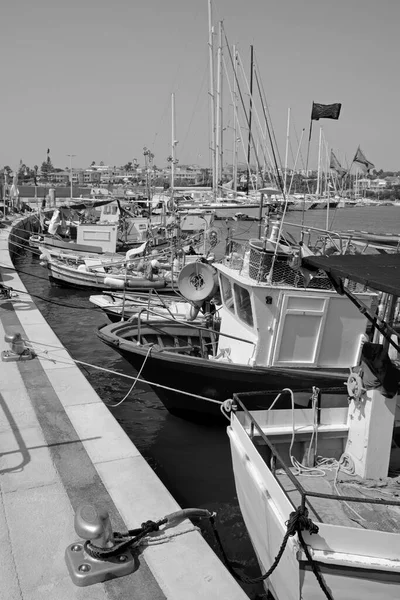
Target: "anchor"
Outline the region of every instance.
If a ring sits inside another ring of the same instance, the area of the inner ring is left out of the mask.
[[[93,585],[111,579],[128,575],[135,570],[135,560],[131,552],[126,549],[105,559],[99,558],[94,558],[88,550],[88,545],[98,548],[100,553],[101,549],[113,548],[114,544],[114,536],[109,515],[106,510],[91,504],[84,504],[77,508],[74,521],[75,533],[85,541],[78,541],[68,546],[65,553],[65,559],[70,576],[74,584],[80,587]]]

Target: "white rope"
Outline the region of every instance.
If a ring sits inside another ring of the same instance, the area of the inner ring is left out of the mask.
[[[127,393],[122,400],[115,404],[111,404],[107,403],[107,407],[114,408],[118,407],[126,400],[133,390],[143,370],[150,353],[153,347],[154,346],[150,346],[145,357],[141,367],[131,387]]]
[[[46,358],[56,364],[64,364],[69,365],[78,364],[89,367],[114,375],[135,381],[136,380],[147,385],[186,395],[195,398],[220,405],[223,405],[222,401],[213,399],[203,396],[157,383],[141,378],[139,380],[139,375],[135,377],[96,365],[75,359],[71,357],[71,361],[61,360],[53,358],[49,355],[49,350],[44,350],[42,358]],[[46,346],[58,350],[65,350],[65,348],[31,340],[24,339],[24,341],[32,345],[37,344],[41,346]],[[39,353],[36,354],[40,357]]]
[[[144,545],[145,547],[165,543],[177,537],[188,533],[195,532],[201,532],[200,528],[195,526],[191,526],[183,530],[173,533],[163,533],[160,535],[156,535],[156,531],[154,536],[150,535],[146,536],[139,541],[137,545],[140,546]]]

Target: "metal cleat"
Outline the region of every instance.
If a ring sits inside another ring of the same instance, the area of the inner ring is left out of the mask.
[[[2,361],[6,362],[15,361],[23,361],[32,359],[36,356],[33,350],[26,346],[25,342],[22,338],[20,333],[8,333],[10,334],[5,334],[4,339],[10,346],[10,350],[6,350],[2,351],[1,356]]]
[[[99,549],[113,548],[114,542],[114,537],[108,512],[104,509],[100,509],[93,505],[87,504],[77,508],[74,523],[76,534],[86,542],[78,541],[67,547],[65,554],[65,559],[70,576],[74,584],[81,587],[93,585],[101,582],[130,574],[135,570],[135,559],[128,550],[124,550],[107,559],[95,558],[88,552],[87,543]]]
[[[12,288],[3,284],[0,283],[0,300],[3,300],[10,299],[14,296],[16,295]]]

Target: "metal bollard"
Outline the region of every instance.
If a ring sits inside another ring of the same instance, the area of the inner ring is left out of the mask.
[[[15,333],[11,333],[5,334],[4,339],[10,346],[10,350],[6,350],[2,351],[1,356],[2,361],[7,362],[12,361],[29,360],[35,357],[35,354],[32,349],[26,346],[25,342],[22,338],[21,334],[19,332]]]
[[[65,559],[70,576],[74,584],[80,587],[88,586],[118,577],[122,577],[131,573],[135,570],[135,559],[127,549],[114,556],[104,560],[95,558],[88,554],[82,541],[78,541],[67,547],[65,554]],[[114,543],[113,530],[108,512],[103,508],[99,508],[91,504],[85,504],[78,507],[74,521],[75,530],[78,536],[90,544],[99,548],[111,548]]]

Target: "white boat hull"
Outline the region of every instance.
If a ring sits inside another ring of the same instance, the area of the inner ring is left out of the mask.
[[[114,290],[120,290],[125,287],[131,290],[148,290],[153,289],[162,290],[166,289],[171,290],[171,286],[163,278],[155,279],[151,281],[143,277],[136,277],[130,276],[126,277],[122,274],[98,272],[80,271],[78,269],[53,260],[48,260],[47,265],[50,279],[57,284],[72,287],[77,287],[85,289]]]
[[[400,536],[392,533],[317,523],[320,529],[319,534],[310,536],[306,531],[303,536],[326,584],[335,600],[397,600],[400,596]],[[248,436],[234,418],[228,433],[230,439],[234,476],[240,508],[263,574],[269,569],[279,551],[286,529],[286,522],[294,508]],[[277,568],[265,584],[265,588],[270,591],[277,600],[320,600],[325,597],[313,572],[295,537],[289,539],[285,550]]]
[[[179,208],[183,210],[191,210],[195,209],[204,210],[212,210],[214,213],[215,219],[233,219],[237,214],[241,214],[251,218],[259,218],[260,210],[260,206],[256,203],[247,204],[233,203],[223,203],[215,202],[217,203],[197,204],[180,204]],[[267,206],[263,206],[262,215],[265,216],[267,208]]]

